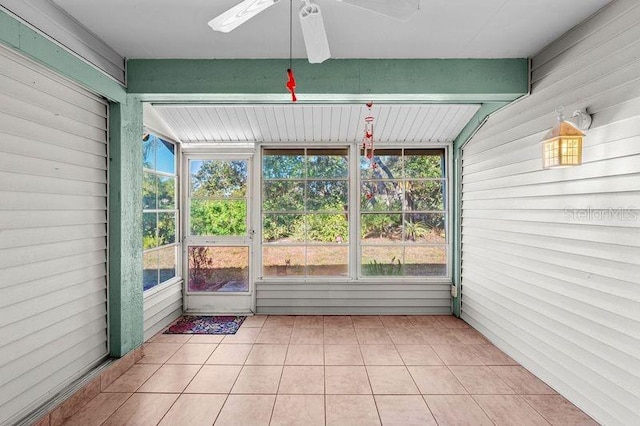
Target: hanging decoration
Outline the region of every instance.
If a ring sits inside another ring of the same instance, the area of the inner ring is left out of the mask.
[[[373,170],[378,166],[375,160],[374,131],[374,124],[373,126],[374,118],[372,115],[372,111],[373,101],[366,104],[368,111],[368,115],[365,119],[364,137],[362,143],[363,154],[369,161]]]
[[[287,81],[285,86],[291,94],[292,98],[292,102],[296,102],[297,98],[295,93],[296,83],[294,73],[292,67],[292,28],[293,12],[293,8],[292,4],[293,0],[290,0],[290,8],[289,37],[289,67],[287,70]]]

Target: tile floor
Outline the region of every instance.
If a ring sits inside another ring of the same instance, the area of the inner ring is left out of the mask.
[[[595,425],[594,421],[490,343],[479,333],[460,320],[449,316],[256,316],[247,319],[235,335],[157,335],[144,345],[145,357],[65,423],[71,425],[286,425],[518,425]]]

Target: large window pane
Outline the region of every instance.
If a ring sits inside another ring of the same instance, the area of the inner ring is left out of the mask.
[[[447,262],[446,255],[446,246],[440,246],[432,247],[428,246],[407,246],[405,253],[405,271],[407,276],[442,276],[446,275],[446,266]]]
[[[143,175],[142,189],[142,193],[143,209],[148,210],[153,210],[157,209],[157,175],[152,173],[144,172]]]
[[[314,181],[307,181],[307,211],[348,211],[348,181]]]
[[[304,211],[304,189],[305,185],[304,181],[295,181],[277,180],[275,181],[265,181],[263,184],[263,211],[285,212],[286,211]]]
[[[305,217],[301,214],[266,214],[263,218],[263,229],[262,236],[264,242],[275,243],[305,242]]]
[[[176,174],[175,157],[175,145],[172,143],[163,140],[159,138],[156,138],[157,143],[156,150],[157,150],[156,157],[156,170],[162,172],[172,174]]]
[[[305,160],[304,149],[265,149],[263,152],[262,164],[263,162],[263,179],[292,179],[305,177]]]
[[[362,242],[367,244],[394,243],[402,241],[402,214],[374,213],[361,214],[361,234]]]
[[[172,212],[163,213],[158,213],[158,220],[157,224],[158,228],[158,245],[161,246],[176,243],[176,224],[177,222],[176,213]]]
[[[191,196],[197,198],[244,198],[247,193],[248,162],[243,160],[235,161],[211,160],[190,161],[190,166]]]
[[[205,236],[237,236],[246,235],[247,231],[247,202],[244,200],[207,200],[191,199],[190,224],[192,235]]]
[[[348,259],[349,249],[348,245],[342,246],[308,246],[307,251],[307,276],[348,276]]]
[[[208,247],[198,246],[188,248],[189,272],[189,281],[188,290],[194,292],[245,292],[249,290],[249,273],[248,269],[249,247]]]
[[[174,177],[170,177],[158,176],[157,184],[158,186],[158,199],[157,203],[158,205],[157,209],[172,209],[172,210],[176,208],[176,194],[175,192],[176,180]]]
[[[361,184],[361,209],[369,211],[402,211],[404,193],[402,181],[363,181]]]
[[[158,251],[151,251],[143,253],[143,290],[147,290],[157,285],[159,278],[159,263]]]
[[[263,273],[264,277],[305,276],[305,246],[265,246],[262,251],[263,269]]]
[[[406,200],[407,210],[422,211],[438,211],[444,210],[445,206],[444,205],[444,182],[439,180],[435,181],[406,181]]]
[[[156,166],[156,160],[155,162],[156,154],[156,137],[147,133],[146,138],[147,139],[143,138],[142,148],[143,154],[143,168],[155,170]]]
[[[307,149],[307,177],[312,178],[344,178],[348,176],[348,149]]]
[[[159,272],[160,282],[164,282],[176,277],[176,262],[177,246],[170,246],[162,248],[157,251],[159,259]]]
[[[375,167],[372,167],[370,160],[362,155],[360,157],[360,163],[361,177],[364,179],[396,179],[402,177],[402,150],[398,149],[376,149],[374,157]]]
[[[361,272],[363,276],[403,276],[403,246],[390,246],[362,246]]]
[[[157,228],[157,213],[143,213],[143,249],[149,249],[153,248],[158,247]]]
[[[405,159],[404,163],[405,169],[405,176],[409,178],[440,178],[444,177],[443,164],[444,153],[440,150],[405,150]]]
[[[312,214],[306,216],[306,225],[307,229],[306,238],[307,242],[326,243],[348,243],[349,226],[347,214]]]
[[[417,214],[409,214],[405,215],[405,241],[412,243],[446,243],[444,214],[440,213],[419,213]]]

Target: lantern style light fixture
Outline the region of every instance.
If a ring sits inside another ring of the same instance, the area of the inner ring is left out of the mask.
[[[591,116],[585,111],[579,110],[574,112],[571,118],[565,119],[563,112],[565,107],[559,107],[556,111],[558,114],[557,124],[545,135],[542,142],[543,168],[545,169],[574,166],[582,164],[582,152],[584,133],[591,126]]]

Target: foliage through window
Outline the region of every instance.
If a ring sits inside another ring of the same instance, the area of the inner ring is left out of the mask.
[[[311,277],[318,276],[347,276],[349,261],[349,164],[348,148],[338,149],[264,149],[262,159],[262,259],[264,277],[293,276]]]
[[[373,162],[361,155],[360,160],[360,210],[361,276],[443,276],[447,274],[446,201],[444,150],[396,149],[377,149]]]
[[[172,143],[164,140],[152,134],[147,134],[143,139],[142,147],[143,153],[143,185],[142,189],[143,207],[143,289],[148,290],[177,276],[177,229],[178,212],[176,194],[177,181],[176,170],[176,146]]]

